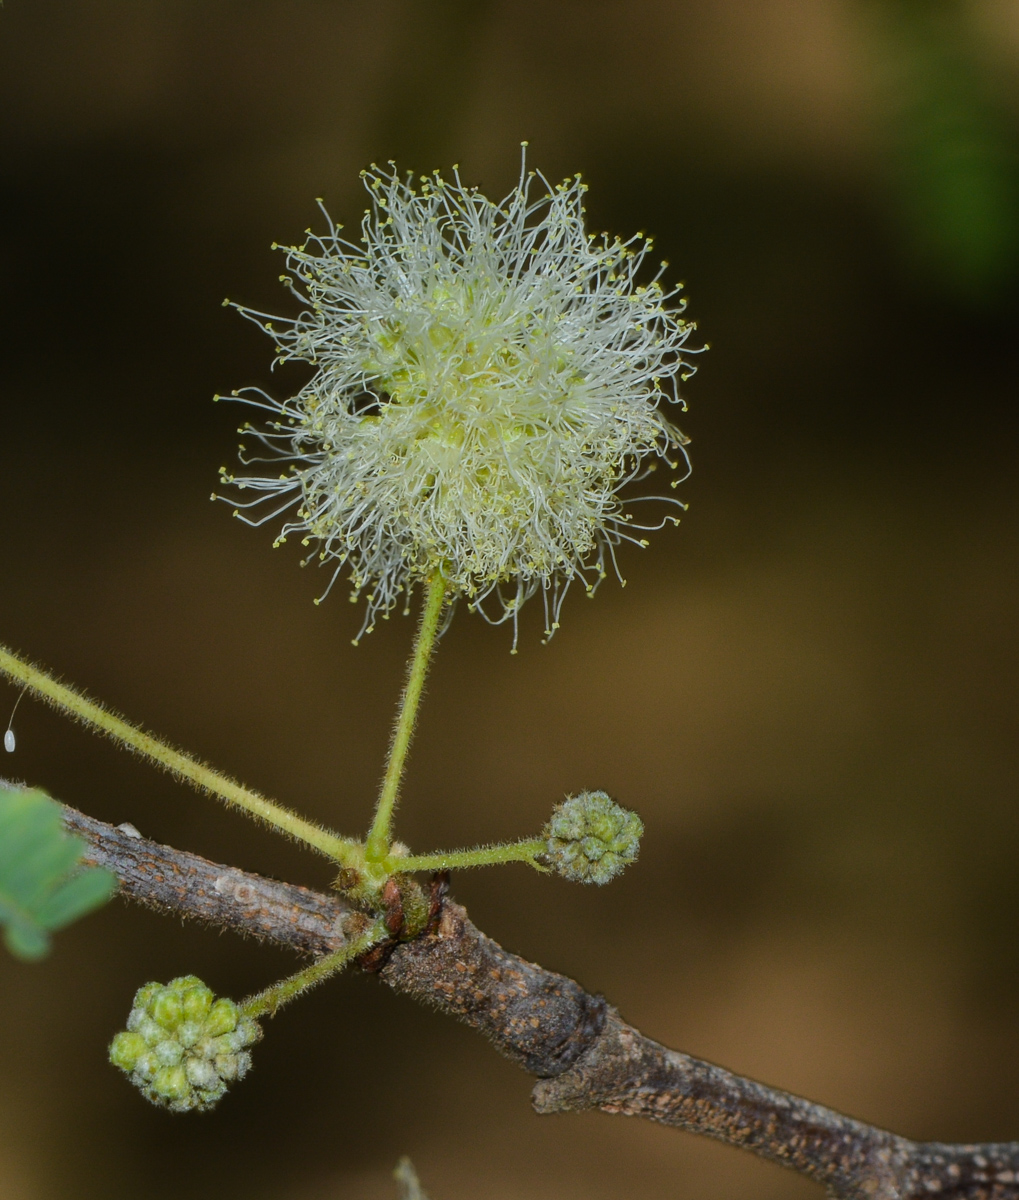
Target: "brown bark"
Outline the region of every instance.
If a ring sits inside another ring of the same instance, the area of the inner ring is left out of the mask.
[[[744,1148],[812,1178],[844,1200],[901,1200],[937,1196],[949,1200],[1019,1200],[1019,1142],[977,1145],[917,1143],[659,1045],[626,1024],[600,997],[590,995],[572,980],[516,957],[474,928],[462,907],[444,898],[443,887],[434,886],[433,918],[422,936],[371,952],[360,961],[392,987],[474,1026],[501,1052],[538,1078],[532,1098],[539,1114],[589,1109],[643,1117]],[[251,935],[316,956],[336,950],[363,928],[364,916],[343,899],[236,870],[147,840],[67,808],[64,823],[88,842],[87,861],[115,871],[123,895],[157,909]]]

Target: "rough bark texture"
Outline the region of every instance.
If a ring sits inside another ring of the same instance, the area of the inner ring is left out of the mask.
[[[191,917],[211,925],[285,945],[303,954],[321,955],[341,948],[345,941],[344,925],[355,911],[337,896],[326,896],[305,888],[237,870],[142,838],[131,826],[114,827],[65,806],[64,825],[89,843],[86,862],[112,870],[119,878],[119,893],[158,911]]]
[[[1019,1200],[1019,1142],[978,1145],[919,1144],[659,1045],[626,1024],[613,1009],[569,979],[518,958],[475,929],[463,908],[446,899],[440,880],[433,887],[433,918],[422,936],[374,950],[360,960],[390,986],[476,1027],[497,1049],[537,1077],[533,1102],[539,1113],[592,1109],[643,1117],[744,1148],[812,1178],[844,1200],[904,1200],[937,1196],[949,1200]],[[336,950],[364,927],[364,916],[339,898],[253,875],[140,838],[133,830],[111,826],[65,808],[65,824],[88,842],[87,860],[117,873],[122,894],[156,909],[199,920],[316,955]]]
[[[430,1004],[478,1029],[504,1054],[533,1075],[555,1076],[569,1069],[593,1045],[605,1026],[607,1006],[603,998],[590,995],[570,978],[548,971],[509,953],[475,928],[462,907],[446,900],[434,932],[397,947],[381,972],[381,978],[396,990]]]
[[[911,1143],[803,1099],[767,1087],[713,1065],[663,1047],[623,1022],[613,1009],[609,1015],[604,1034],[573,1069],[555,1079],[539,1081],[534,1090],[535,1108],[543,1113],[593,1108],[612,1113],[643,1117],[740,1146],[816,1179],[839,1196],[898,1197],[900,1165]]]

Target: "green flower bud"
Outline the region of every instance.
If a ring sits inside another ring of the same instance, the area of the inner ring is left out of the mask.
[[[148,1052],[148,1046],[143,1037],[136,1033],[125,1031],[120,1033],[114,1038],[109,1051],[111,1062],[126,1072],[130,1072],[134,1070],[140,1058]]]
[[[622,871],[625,866],[636,859],[644,826],[637,814],[618,805],[605,792],[595,791],[568,798],[556,807],[542,834],[548,849],[539,859],[566,878],[573,881],[603,885]]]
[[[197,1020],[185,1020],[178,1026],[176,1035],[177,1039],[182,1046],[189,1049],[201,1039],[204,1033],[203,1023]]]
[[[173,1030],[180,1024],[182,1017],[182,1009],[178,992],[167,989],[155,996],[147,1007],[153,1019],[166,1030]]]
[[[184,1055],[183,1047],[174,1039],[168,1038],[157,1043],[152,1052],[161,1066],[175,1066],[181,1063]]]
[[[189,1081],[196,1087],[212,1091],[220,1085],[220,1079],[213,1064],[204,1059],[191,1057],[187,1060],[186,1069]]]
[[[213,993],[196,976],[185,976],[165,984],[149,983],[137,991],[126,1030],[116,1035],[110,1046],[110,1061],[125,1072],[150,1101],[178,1112],[212,1108],[225,1092],[228,1083],[243,1078],[252,1063],[247,1048],[261,1038],[261,1029],[255,1021],[242,1015],[238,1005],[226,998],[214,999]]]
[[[186,1102],[191,1090],[186,1071],[182,1065],[164,1067],[157,1071],[151,1085],[151,1090],[157,1098],[172,1108]]]
[[[185,1020],[200,1023],[206,1018],[213,1004],[214,996],[211,990],[204,986],[192,986],[182,1000],[183,1013]]]
[[[214,1002],[204,1023],[204,1031],[207,1036],[214,1037],[232,1032],[237,1026],[239,1015],[237,1008],[233,1001],[222,997]]]

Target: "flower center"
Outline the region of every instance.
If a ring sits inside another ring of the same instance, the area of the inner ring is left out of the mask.
[[[391,426],[392,448],[406,470],[409,458],[417,458],[430,487],[444,488],[446,472],[456,471],[458,493],[462,493],[465,469],[478,487],[490,487],[496,475],[510,492],[520,491],[519,469],[532,462],[551,431],[570,419],[571,400],[582,381],[571,367],[570,356],[552,335],[554,319],[538,297],[517,294],[514,289],[489,277],[472,280],[444,280],[434,285],[423,300],[371,330],[372,355],[366,365],[386,399],[373,417]]]

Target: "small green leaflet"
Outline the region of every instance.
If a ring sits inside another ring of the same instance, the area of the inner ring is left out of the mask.
[[[86,843],[63,830],[60,806],[41,791],[0,785],[0,924],[6,946],[14,956],[28,961],[42,958],[50,950],[50,934],[106,903],[116,891],[116,878],[111,872],[98,868],[78,867]]]

